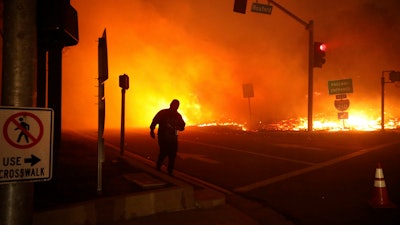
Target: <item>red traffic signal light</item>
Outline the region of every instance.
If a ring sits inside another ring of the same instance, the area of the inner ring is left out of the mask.
[[[324,43],[320,43],[319,46],[319,48],[320,50],[325,52],[326,50],[326,45]]]
[[[234,3],[234,7],[233,11],[236,12],[245,14],[246,12],[247,0],[235,0]]]
[[[313,67],[317,67],[322,68],[322,66],[326,61],[325,57],[326,55],[325,50],[326,52],[326,46],[324,43],[318,42],[314,42],[313,55]]]

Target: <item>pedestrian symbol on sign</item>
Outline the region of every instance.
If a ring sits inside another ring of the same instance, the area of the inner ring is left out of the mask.
[[[24,137],[27,144],[28,142],[29,144],[28,132],[30,127],[28,123],[25,122],[23,117],[20,117],[19,120],[19,126],[18,126],[13,130],[20,130],[20,132],[18,136],[17,142],[20,143],[22,137]]]
[[[42,121],[34,114],[29,112],[20,112],[10,116],[6,121],[3,128],[3,132],[4,138],[8,144],[18,149],[27,149],[32,147],[38,144],[42,138],[44,130]]]

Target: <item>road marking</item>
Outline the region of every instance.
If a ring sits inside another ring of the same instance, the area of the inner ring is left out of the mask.
[[[316,163],[309,162],[305,161],[292,159],[276,156],[265,154],[253,152],[250,152],[245,150],[234,148],[217,145],[210,144],[199,142],[192,141],[186,140],[182,140],[180,141],[185,142],[200,145],[216,148],[234,151],[247,154],[259,156],[267,158],[277,159],[279,160],[292,162],[301,164],[310,165],[315,165]]]
[[[281,181],[300,175],[319,169],[339,163],[367,153],[372,151],[386,147],[392,145],[400,143],[400,141],[395,141],[395,142],[383,144],[377,146],[364,149],[339,157],[320,163],[318,163],[312,166],[297,170],[277,176],[264,180],[247,185],[240,187],[234,189],[235,192],[246,192],[275,183]]]
[[[207,163],[214,164],[219,164],[220,162],[216,160],[211,159],[206,157],[205,155],[199,154],[186,153],[178,152],[177,154],[179,158],[183,159],[184,160],[188,159],[192,159],[200,161]]]
[[[308,147],[299,145],[291,144],[273,144],[278,147],[289,148],[299,148],[307,150],[323,151],[327,151],[326,150],[322,148],[312,147]]]

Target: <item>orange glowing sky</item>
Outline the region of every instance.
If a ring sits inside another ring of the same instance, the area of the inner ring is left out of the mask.
[[[255,95],[251,100],[252,118],[256,120],[273,121],[290,118],[307,117],[308,53],[308,33],[306,28],[274,6],[272,15],[257,14],[249,11],[245,14],[233,13],[233,0],[175,0],[171,1],[159,0],[71,0],[71,5],[78,11],[79,29],[79,45],[63,49],[63,112],[62,127],[67,129],[97,127],[97,51],[98,39],[106,28],[108,46],[109,78],[105,83],[106,111],[106,128],[116,128],[120,127],[121,103],[121,89],[118,85],[118,77],[124,73],[130,76],[130,87],[126,93],[126,127],[148,127],[155,113],[162,108],[168,107],[171,100],[175,97],[181,101],[180,111],[188,124],[231,120],[244,123],[249,117],[248,99],[243,98],[242,87],[243,83],[253,83]],[[307,0],[300,1],[278,0],[279,3],[307,22],[313,18],[315,24],[314,39],[327,43],[327,61],[323,68],[314,70],[314,115],[337,118],[337,112],[333,104],[335,97],[328,94],[327,81],[332,80],[353,78],[354,93],[348,95],[350,102],[349,115],[362,112],[375,118],[380,116],[380,79],[382,70],[400,70],[400,17],[397,12],[400,5],[398,0],[351,0],[329,1]],[[388,83],[386,87],[386,111],[395,116],[399,115],[399,101],[400,88]],[[259,0],[260,4],[268,2]]]

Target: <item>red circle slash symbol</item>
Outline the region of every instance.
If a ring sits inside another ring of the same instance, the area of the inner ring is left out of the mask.
[[[43,135],[43,124],[41,120],[35,115],[29,112],[19,112],[9,117],[6,121],[3,128],[3,134],[6,141],[12,146],[21,149],[26,149],[34,146],[39,143]],[[30,125],[25,122],[23,118],[28,118],[26,117],[30,117],[38,124],[39,130],[38,134],[35,136],[30,130]],[[9,133],[9,126],[14,125],[12,131],[18,131],[19,133],[18,139],[16,140],[11,139]],[[20,144],[25,143],[27,144]]]

